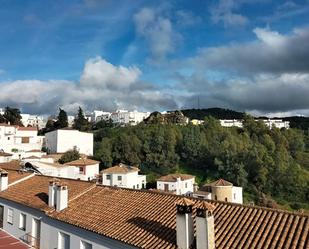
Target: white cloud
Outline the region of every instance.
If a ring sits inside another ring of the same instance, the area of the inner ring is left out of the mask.
[[[211,19],[215,24],[220,23],[222,22],[225,27],[232,26],[242,26],[247,25],[249,21],[247,17],[239,13],[235,13],[236,10],[240,7],[243,2],[244,1],[228,0],[220,0],[217,5],[213,6],[210,10],[211,15]]]
[[[148,84],[140,80],[141,71],[136,67],[132,67],[116,66],[99,57],[87,61],[81,76],[80,82],[67,81],[63,80],[49,80],[45,81],[35,80],[21,80],[5,82],[0,83],[1,85],[0,106],[16,106],[21,108],[27,112],[42,114],[54,114],[60,106],[69,112],[74,114],[77,110],[78,106],[82,106],[86,110],[92,110],[95,108],[102,108],[106,110],[113,110],[118,107],[132,109],[159,110],[162,108],[167,109],[173,109],[177,107],[176,103],[171,95],[163,91],[152,84]]]
[[[182,36],[174,30],[170,19],[161,14],[159,9],[148,8],[144,8],[137,12],[134,16],[134,21],[136,28],[137,33],[144,38],[148,42],[152,56],[154,61],[160,61],[165,59],[167,55],[173,52],[178,39]]]

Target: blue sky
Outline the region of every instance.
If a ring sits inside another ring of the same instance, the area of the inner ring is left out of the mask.
[[[196,107],[196,100],[199,96],[202,107],[218,106],[261,114],[308,114],[309,102],[306,97],[309,93],[309,54],[308,49],[309,39],[309,1],[231,0],[204,1],[200,0],[150,1],[132,1],[86,0],[82,1],[0,0],[0,88],[2,93],[0,97],[0,106],[11,105],[20,107],[25,111],[46,114],[52,113],[60,106],[72,112],[80,105],[86,109],[99,108],[110,110],[118,108],[149,110],[160,110]]]

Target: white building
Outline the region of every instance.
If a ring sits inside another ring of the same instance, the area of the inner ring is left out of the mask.
[[[242,187],[239,187],[233,186],[233,184],[223,179],[220,179],[216,181],[208,184],[206,184],[196,191],[193,194],[194,197],[206,199],[211,200],[215,200],[228,202],[242,204],[243,202],[243,191]]]
[[[113,122],[114,123],[122,125],[136,125],[141,122],[145,119],[150,116],[150,112],[140,112],[136,111],[136,110],[132,112],[133,111],[121,110],[117,110],[117,111],[112,113],[110,116],[110,118]]]
[[[91,159],[83,158],[64,164],[54,163],[51,158],[42,158],[31,156],[22,160],[22,164],[23,164],[25,168],[29,169],[33,168],[39,172],[43,175],[49,176],[66,178],[75,179],[86,181],[90,181],[91,180],[96,179],[99,174],[99,162]]]
[[[27,114],[21,114],[22,119],[21,120],[22,124],[26,127],[30,126],[33,127],[38,127],[36,128],[41,129],[45,127],[47,122],[47,120],[42,116]]]
[[[46,249],[129,249],[138,248],[151,249],[156,248],[209,249],[248,248],[252,249],[263,248],[272,248],[281,249],[295,245],[300,249],[307,249],[308,228],[309,216],[285,211],[249,206],[236,205],[232,203],[228,203],[189,198],[168,194],[160,194],[155,192],[109,187],[89,182],[66,179],[58,179],[26,173],[0,170],[0,227],[9,234],[0,240],[0,248],[28,248],[21,240],[35,248]]]
[[[0,150],[9,153],[13,153],[13,157],[17,159],[18,158],[23,156],[26,151],[35,150],[41,150],[44,140],[44,136],[38,136],[37,134],[38,132],[36,127],[21,127],[12,125],[4,124],[0,124]]]
[[[46,146],[49,154],[50,153],[64,153],[69,150],[71,150],[75,148],[82,154],[89,155],[93,155],[93,133],[81,132],[77,130],[76,130],[65,128],[64,129],[60,129],[46,133],[45,135],[46,139]]]
[[[271,129],[273,126],[280,129],[283,128],[289,129],[290,127],[290,122],[288,121],[284,121],[281,119],[255,119],[255,121],[259,121],[260,120],[264,122],[267,127]],[[220,122],[221,126],[226,127],[237,127],[242,128],[243,126],[243,120],[234,119],[228,120],[226,120],[220,119]]]
[[[4,152],[1,152],[0,150],[0,163],[6,163],[12,161],[13,157],[13,154],[8,153]]]
[[[89,122],[97,122],[102,120],[106,120],[105,119],[106,116],[110,117],[111,113],[110,112],[106,112],[99,110],[95,110],[89,114],[86,115],[87,118]],[[107,121],[109,119],[108,117]]]
[[[173,193],[177,195],[190,195],[193,193],[194,189],[195,180],[195,176],[190,175],[186,174],[170,174],[160,177],[157,181],[157,189],[160,190]]]
[[[73,127],[74,123],[75,117],[71,115],[68,115],[68,127]]]
[[[144,175],[138,175],[139,169],[136,167],[129,166],[121,163],[120,164],[106,169],[101,171],[102,177],[102,183],[103,185],[120,187],[126,188],[137,189],[141,189],[146,187],[146,176]]]

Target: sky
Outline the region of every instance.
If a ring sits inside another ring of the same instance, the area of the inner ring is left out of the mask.
[[[108,111],[119,109],[150,111],[159,111],[189,108],[202,108],[219,107],[248,112],[257,115],[281,116],[298,115],[309,115],[309,0],[290,1],[286,0],[174,0],[167,1],[153,0],[124,0],[120,1],[104,0],[0,0],[0,107],[11,106],[21,108],[23,112],[48,115],[56,113],[59,107],[63,108],[69,113],[75,113],[80,105],[86,111],[101,109]]]

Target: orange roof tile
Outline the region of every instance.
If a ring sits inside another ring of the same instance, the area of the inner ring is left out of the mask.
[[[208,184],[203,185],[205,186],[233,186],[233,185],[232,183],[227,181],[223,179],[220,179],[218,180]]]
[[[171,174],[163,176],[160,177],[157,181],[174,182],[178,181],[177,180],[178,177],[179,179],[180,177],[181,181],[192,179],[196,177],[195,176],[187,174],[183,174],[175,173],[176,174]]]
[[[65,179],[68,186],[69,196],[69,204],[67,209],[57,212],[47,206],[49,182],[53,177],[35,176],[0,192],[0,198],[4,198],[45,211],[47,215],[53,218],[73,225],[123,242],[136,247],[153,249],[158,248],[176,248],[176,210],[175,203],[181,201],[183,197],[175,195],[158,193],[144,190],[133,190],[102,186],[98,186],[92,183],[74,180]],[[215,223],[215,241],[217,249],[240,248],[248,249],[263,248],[269,249],[274,248],[278,249],[291,248],[304,249],[308,248],[309,228],[309,216],[278,210],[214,201],[206,201],[187,197],[188,201],[193,204],[193,218],[196,208],[202,205],[212,206]]]
[[[82,158],[77,160],[76,160],[66,163],[65,164],[65,165],[76,166],[82,166],[93,165],[98,164],[101,162],[90,159],[86,158]]]
[[[0,156],[3,157],[7,157],[12,156],[12,154],[4,152],[0,152]]]
[[[140,170],[136,167],[130,166],[120,163],[121,164],[105,169],[100,172],[103,173],[117,173],[122,174],[138,171]]]
[[[5,163],[0,163],[0,168],[4,169],[19,170],[22,168],[20,162],[21,161],[15,160]]]
[[[38,130],[37,127],[20,127],[22,126],[18,127],[18,130],[25,131],[37,131]]]

